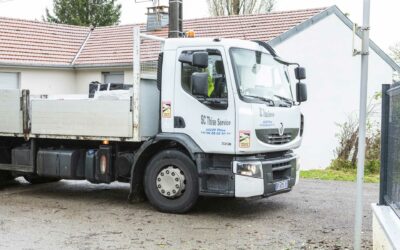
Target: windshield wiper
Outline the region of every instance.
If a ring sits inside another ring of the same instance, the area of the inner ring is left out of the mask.
[[[263,97],[251,95],[244,95],[245,97],[249,97],[258,99],[270,104],[271,106],[275,106],[275,102],[271,99]]]
[[[277,95],[273,95],[283,101],[291,106],[293,105],[293,101],[285,97]]]

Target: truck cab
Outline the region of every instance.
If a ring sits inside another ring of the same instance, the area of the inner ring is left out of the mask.
[[[210,153],[243,155],[290,150],[299,147],[301,143],[301,116],[299,106],[295,104],[291,82],[287,66],[275,60],[271,54],[255,42],[226,39],[169,39],[165,44],[164,50],[161,100],[163,106],[162,121],[162,132],[187,134],[191,136],[201,148]],[[199,55],[206,63],[201,67],[191,64],[190,59]]]

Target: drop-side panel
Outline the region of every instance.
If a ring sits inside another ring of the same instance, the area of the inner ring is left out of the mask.
[[[130,107],[130,100],[32,100],[32,113],[31,118],[32,130],[32,134],[37,135],[79,136],[114,137],[122,137],[127,138],[132,137],[132,113]]]
[[[19,134],[23,133],[23,120],[21,106],[21,94],[20,90],[0,90],[0,133],[12,133]]]

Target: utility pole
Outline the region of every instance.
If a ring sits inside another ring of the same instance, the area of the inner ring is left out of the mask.
[[[361,73],[360,96],[359,132],[357,170],[356,203],[355,222],[354,250],[361,250],[361,235],[362,229],[363,207],[363,192],[364,170],[365,157],[366,129],[366,119],[368,80],[369,49],[369,41],[370,19],[370,0],[364,0],[363,15],[363,25],[361,28],[362,40],[361,61]]]
[[[169,0],[169,33],[168,37],[171,38],[177,38],[182,37],[183,33],[183,28],[182,24],[183,16],[183,0]]]

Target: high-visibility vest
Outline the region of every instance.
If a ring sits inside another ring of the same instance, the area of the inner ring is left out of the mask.
[[[210,97],[213,92],[215,88],[214,83],[212,77],[208,71],[208,97]]]

